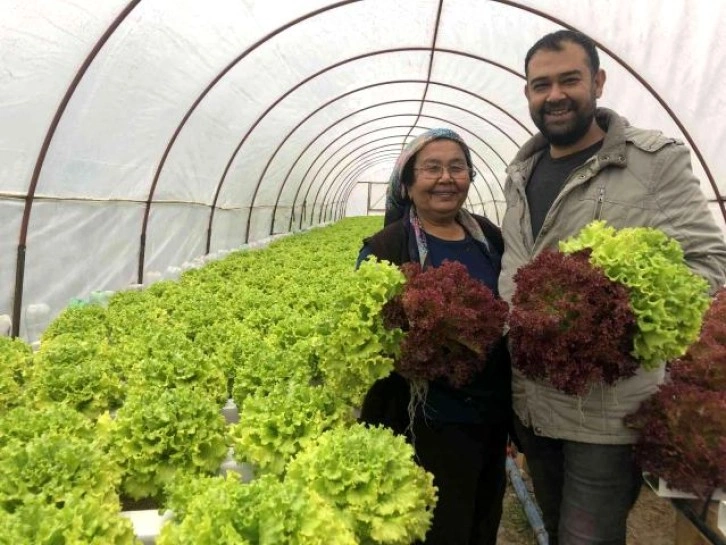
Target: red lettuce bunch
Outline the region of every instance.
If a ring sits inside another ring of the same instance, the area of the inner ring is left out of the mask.
[[[406,378],[431,380],[444,377],[452,386],[460,387],[470,382],[477,373],[485,367],[488,350],[501,339],[507,312],[507,304],[496,298],[490,289],[469,275],[465,266],[457,262],[444,261],[441,266],[424,270],[416,263],[405,263],[401,268],[407,280],[401,294],[387,303],[383,310],[384,324],[389,328],[399,327],[407,332],[401,346],[401,355],[394,368]]]
[[[602,271],[592,266],[589,261],[590,249],[567,254],[545,249],[530,263],[520,268],[515,276],[516,289],[509,319],[511,344],[513,349],[513,365],[529,378],[543,380],[569,395],[584,395],[593,384],[600,382],[611,384],[635,374],[638,364],[631,354],[636,323],[630,304],[627,288],[608,279]]]
[[[703,388],[726,393],[726,289],[722,288],[716,295],[705,315],[699,339],[691,345],[685,355],[671,364],[670,369],[671,380],[686,382]]]
[[[670,382],[660,387],[658,392],[641,404],[637,412],[626,417],[626,424],[641,431],[635,449],[636,459],[643,469],[664,479],[670,487],[693,493],[702,498],[709,497],[713,489],[726,487],[726,289],[721,288],[705,315],[699,339],[691,345],[685,355],[671,364],[669,378]]]
[[[640,440],[635,446],[636,459],[644,471],[650,472],[667,481],[669,487],[693,493],[702,498],[710,497],[712,491],[726,485],[726,393],[707,390],[682,382],[673,382],[661,386],[657,393],[641,404],[637,412],[626,417],[626,424],[640,430]]]

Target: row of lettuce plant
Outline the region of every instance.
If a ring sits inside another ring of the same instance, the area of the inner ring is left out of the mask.
[[[379,219],[355,219],[275,241],[266,249],[234,252],[203,267],[184,272],[177,281],[161,281],[144,290],[117,292],[105,305],[69,306],[44,332],[39,350],[33,354],[21,341],[3,339],[0,408],[0,469],[2,524],[21,543],[133,543],[136,538],[120,512],[121,498],[153,499],[161,509],[172,508],[174,516],[162,532],[161,543],[409,543],[425,535],[436,495],[430,476],[414,463],[411,447],[388,431],[355,425],[354,411],[371,383],[390,372],[402,333],[384,328],[380,309],[403,285],[402,273],[390,265],[365,263],[357,273],[353,266],[361,239],[378,227]],[[249,483],[216,475],[231,446],[237,460],[252,464],[258,478]],[[228,427],[220,410],[231,396],[240,410],[240,423]]]

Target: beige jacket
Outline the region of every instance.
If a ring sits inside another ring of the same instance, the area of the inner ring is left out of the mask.
[[[610,110],[599,108],[596,115],[597,123],[607,132],[601,150],[570,175],[547,215],[537,238],[533,240],[525,187],[536,161],[548,145],[539,133],[524,145],[509,167],[505,190],[507,209],[502,222],[502,231],[505,247],[499,286],[501,296],[510,303],[514,292],[513,276],[519,267],[527,263],[544,248],[557,248],[558,242],[573,235],[594,219],[602,219],[614,227],[645,226],[658,228],[681,243],[689,268],[707,279],[714,290],[726,282],[726,244],[691,169],[689,151],[680,141],[665,137],[658,131],[642,130],[630,126],[626,120]],[[623,425],[623,417],[635,411],[642,400],[655,392],[664,375],[663,367],[651,372],[639,371],[637,375],[611,386],[596,386],[582,398],[567,395],[543,383],[530,380],[513,369],[513,404],[516,414],[539,435],[584,442],[610,444],[628,444],[638,439],[636,433]]]

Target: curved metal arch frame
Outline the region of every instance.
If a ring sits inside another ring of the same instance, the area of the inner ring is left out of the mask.
[[[313,180],[317,179],[325,166],[334,156],[346,146],[358,139],[373,133],[388,130],[395,127],[383,127],[359,135],[342,144],[338,149],[331,153],[325,161],[318,168],[316,174],[312,176]],[[318,199],[321,190],[330,176],[343,159],[331,166],[328,173],[323,180],[316,193],[311,207],[314,211],[318,203]],[[340,135],[319,152],[312,164],[314,164],[333,144],[338,143],[339,139],[345,135],[345,133]],[[490,165],[478,154],[475,155],[488,167],[499,184],[499,181]],[[460,128],[461,126],[449,121],[438,118],[434,118],[439,120],[444,121]],[[322,208],[329,190],[328,189],[323,200],[320,204]],[[410,125],[394,126],[400,128],[409,128]],[[405,137],[407,138],[410,134],[410,130]],[[339,176],[337,173],[333,180]],[[332,188],[332,183],[329,188]],[[354,151],[359,148],[355,148]]]
[[[270,235],[274,234],[274,229],[276,214],[279,207],[279,201],[291,171],[305,152],[320,136],[339,123],[346,119],[351,117],[356,114],[376,106],[369,106],[357,110],[339,119],[322,131],[320,131],[316,137],[307,144],[303,151],[299,154],[279,188],[276,197],[270,224]],[[411,114],[400,113],[402,114],[392,114],[388,116],[377,117],[355,126],[342,134],[345,134],[367,123],[385,118],[404,117],[414,116]],[[291,132],[275,151],[269,160],[263,171],[264,172],[268,169],[277,153],[286,140],[293,133]],[[416,100],[408,99],[406,100],[389,101],[380,104],[387,104],[409,102],[413,102]],[[292,227],[291,223],[288,229],[289,231]],[[290,206],[294,209],[294,204]]]
[[[396,152],[392,158],[398,157],[400,154],[400,149],[397,143],[387,144],[368,150],[357,156],[352,158],[343,168],[344,170],[352,166],[352,170],[345,175],[347,177],[354,178],[357,174],[358,168],[356,164],[360,159],[364,155],[371,152],[380,150],[384,148],[388,148],[392,146],[396,146]],[[476,191],[480,201],[480,205],[485,205],[477,188]],[[468,194],[467,199],[472,206],[475,201]],[[317,222],[320,223],[323,219],[322,208]],[[314,207],[311,210],[311,215],[314,215]],[[399,136],[405,136],[404,134]]]
[[[402,100],[388,101],[367,106],[354,111],[339,119],[318,133],[314,139],[312,139],[299,155],[289,172],[293,170],[297,162],[315,141],[329,130],[346,119],[363,111],[382,106],[396,103],[415,102],[419,102],[419,99],[400,99]],[[444,102],[426,99],[425,104],[434,104],[462,111],[492,126],[509,139],[518,149],[521,145],[516,141],[505,131],[495,123],[471,110]],[[274,227],[275,212],[289,176],[289,174],[280,185],[273,210],[273,214],[270,232],[272,234]],[[275,151],[266,165],[262,175],[266,172],[282,146],[292,134],[303,123],[301,122],[288,134]],[[373,118],[365,123],[390,117],[396,117],[408,115],[414,116],[417,114],[392,114],[388,116]],[[483,141],[497,156],[501,158],[498,152],[487,142]]]
[[[482,101],[498,110],[511,119],[518,125],[528,134],[532,134],[530,130],[521,122],[506,110],[497,104],[469,90],[450,84],[439,82],[430,82],[436,85],[455,90],[471,96]],[[359,90],[364,90],[379,85],[385,85],[393,83],[424,83],[426,80],[393,80],[387,82],[361,87]],[[310,142],[293,163],[286,176],[283,181],[283,185],[285,184],[295,166],[313,142],[317,140],[319,134]],[[302,181],[298,186],[293,201],[292,206],[296,205],[300,190],[302,187]],[[343,97],[358,91],[358,90],[352,90],[326,103],[329,104]],[[495,124],[488,122],[498,129],[517,145],[511,136],[510,136]],[[311,186],[308,186],[303,200],[306,200]],[[411,100],[418,101],[418,99],[412,99]],[[348,118],[346,117],[340,119]]]
[[[328,148],[338,141],[345,133],[343,133],[327,145],[316,157],[311,163],[304,175],[302,179],[304,180],[308,175],[317,161]],[[371,133],[366,133],[348,141],[332,154],[330,156],[318,169],[318,174],[317,174],[311,178],[316,179],[318,175],[327,162],[344,146],[347,145],[356,139]],[[487,168],[491,171],[501,189],[501,184],[493,170],[489,165],[486,160],[481,157],[475,150],[471,150],[479,159],[482,163],[486,164]],[[335,168],[353,152],[360,148],[355,148],[341,159],[340,161],[333,166],[323,181],[323,185],[332,172]],[[319,195],[319,191],[322,186],[321,184],[311,207],[311,215],[314,214],[315,208],[317,203],[317,199]],[[474,134],[470,131],[453,122],[437,118],[460,128]],[[487,186],[491,194],[493,202],[495,199],[492,191],[488,183]],[[271,228],[274,229],[274,215],[271,219]],[[295,208],[296,201],[294,201],[291,207],[291,210]],[[307,195],[302,201],[307,205]],[[385,127],[377,130],[386,130],[391,127]],[[473,136],[484,143],[482,139],[475,135]],[[484,202],[480,195],[481,204],[484,205]],[[475,191],[479,194],[478,187],[475,187]],[[319,216],[322,217],[322,206]],[[486,179],[483,174],[481,178]],[[370,131],[374,133],[378,131]],[[340,174],[335,175],[340,177]]]
[[[353,153],[362,147],[375,142],[393,137],[397,138],[405,135],[384,136],[380,138],[367,141],[347,152],[343,151],[345,147],[353,143],[357,140],[381,131],[393,129],[409,129],[411,125],[397,125],[376,129],[360,134],[344,142],[335,150],[328,154],[327,158],[318,167],[316,172],[311,177],[313,180],[318,179],[322,171],[329,162],[334,161],[325,175],[323,181],[316,194],[311,205],[311,210],[315,210],[320,189],[339,165]],[[315,164],[325,153],[333,145],[339,143],[339,139],[345,135],[341,135],[333,140],[325,147],[320,151],[311,164]],[[336,162],[334,158],[339,153],[346,153]],[[341,174],[339,172],[336,177]]]
[[[346,178],[355,179],[368,168],[377,164],[389,162],[393,160],[400,155],[400,151],[398,148],[394,153],[382,154],[369,159],[368,160],[357,164],[346,176]],[[347,201],[339,202],[340,206],[344,207]],[[338,216],[329,218],[332,219],[339,219],[339,214]],[[352,186],[355,187],[356,183]],[[466,200],[469,200],[468,196]]]
[[[393,115],[374,118],[356,126],[341,134],[334,140],[321,150],[313,161],[313,164],[334,144],[341,138],[357,128],[370,123],[391,117],[408,116],[417,116],[417,114],[393,114]],[[492,149],[485,140],[479,137],[471,131],[458,124],[446,119],[434,116],[425,115],[419,116],[419,120],[422,117],[432,119],[453,125],[462,130],[469,132],[476,139]],[[402,126],[389,126],[383,127],[358,135],[354,140],[372,133],[393,128],[409,128],[410,125]],[[484,163],[497,181],[499,187],[503,190],[500,182],[494,171],[486,160],[477,153],[477,157]],[[335,181],[340,175],[338,173],[326,191],[321,204],[326,203],[329,192],[335,185]],[[316,206],[319,195],[322,185],[318,189],[312,204],[313,210]],[[344,144],[329,156],[332,157],[345,146],[352,142],[352,139]],[[503,162],[504,165],[508,164],[493,150],[492,150]],[[336,191],[332,199],[334,199],[338,196]],[[322,164],[318,171],[322,170],[323,166]],[[409,130],[407,137],[411,134]],[[317,173],[313,178],[317,178]],[[335,168],[335,164],[331,169]]]
[[[398,142],[392,142],[387,144],[382,144],[370,149],[363,150],[352,160],[347,163],[343,168],[346,168],[357,161],[361,161],[366,159],[370,159],[369,155],[372,154],[390,153],[395,157],[400,155],[400,147]],[[314,225],[314,218],[315,210],[310,206],[310,215],[311,217],[309,225]],[[343,159],[346,159],[357,150],[353,150]],[[360,147],[373,143],[373,141],[370,141]],[[307,208],[305,201],[303,201],[303,205]],[[394,138],[399,138],[402,136],[400,135]]]
[[[419,51],[424,52],[430,52],[432,48],[418,47],[404,47],[402,48],[390,48],[368,52],[341,60],[326,67],[306,77],[289,89],[269,105],[267,109],[254,121],[232,153],[221,176],[210,207],[210,216],[208,228],[208,240],[211,239],[211,233],[217,201],[227,178],[227,174],[239,151],[252,133],[259,124],[279,103],[305,84],[323,74],[343,65],[379,55],[394,53]],[[466,52],[442,48],[433,50],[435,52],[448,53],[467,57],[495,66],[508,72],[519,78],[524,79],[523,75],[495,61]],[[251,213],[247,217],[245,233],[245,242],[249,241],[249,232],[251,224]],[[253,198],[249,209],[253,209],[256,195],[259,190],[259,181],[253,193]],[[515,118],[513,119],[526,130],[525,126]],[[139,270],[143,270],[143,264],[140,264]]]
[[[335,188],[331,199],[334,203],[339,196],[344,189],[343,185],[336,183],[340,177],[341,173],[336,174],[331,183],[326,190],[319,205],[322,218],[329,205],[328,196],[335,186]],[[501,190],[503,191],[500,180],[488,162],[475,150],[470,148],[472,154],[488,168]],[[419,116],[419,118],[429,118],[448,123],[471,134],[473,138],[483,141],[472,132],[455,123],[440,118],[429,116]],[[495,199],[494,194],[490,185],[486,178],[478,168],[477,170],[480,176],[484,180],[493,202]],[[314,211],[318,203],[318,197],[323,184],[321,185],[311,206]],[[484,201],[478,188],[475,184],[475,190],[479,196],[480,200],[480,204],[484,205]],[[427,129],[430,128],[419,124],[419,128]],[[410,130],[406,138],[410,136],[411,132]]]
[[[394,161],[400,154],[400,150],[396,149],[395,151],[386,153],[381,153],[370,158],[364,161],[358,162],[356,165],[346,177],[349,178],[357,177],[367,169],[378,164]]]
[[[337,161],[326,175],[323,181],[323,185],[333,173],[333,170],[341,165],[345,161],[349,159],[356,152],[369,145],[386,140],[394,139],[405,138],[406,134],[396,134],[370,140],[358,146],[347,152]],[[341,172],[348,168],[351,164],[355,164],[356,156],[341,167]],[[316,207],[314,202],[311,206],[311,216],[314,216]],[[318,222],[322,221],[322,207],[318,214]]]
[[[107,28],[91,49],[70,83],[51,121],[37,158],[26,195],[20,230],[16,262],[16,267],[11,336],[19,337],[23,295],[25,262],[27,246],[27,237],[32,207],[40,176],[52,139],[70,101],[84,76],[95,59],[110,38],[142,0],[130,0]],[[363,0],[342,0],[336,3],[314,11],[302,17],[289,22],[278,29],[276,33],[281,32],[307,18],[313,17],[325,11]],[[167,149],[164,154],[165,159],[175,139],[191,113],[192,109],[183,119]],[[145,248],[145,226],[141,233],[140,252]],[[270,39],[275,33],[252,45],[252,50]],[[145,212],[145,222],[147,220],[149,204],[154,195],[150,195]],[[216,82],[213,81],[210,85],[210,90]],[[138,281],[142,282],[143,271]],[[201,102],[203,95],[197,99]],[[220,79],[225,74],[219,74]],[[248,54],[251,49],[243,54]],[[143,263],[142,257],[139,263]]]
[[[52,119],[41,146],[34,168],[28,190],[26,194],[23,215],[21,223],[16,261],[15,287],[13,304],[12,327],[12,337],[19,337],[22,306],[27,238],[32,207],[40,176],[53,137],[71,99],[90,66],[106,43],[117,29],[142,0],[131,0],[116,17],[98,40],[86,57],[67,89]]]
[[[330,220],[337,221],[345,215],[345,208],[350,198],[350,194],[359,182],[350,185],[350,190],[344,199],[339,202],[337,208],[331,208],[330,215]],[[367,168],[374,165],[359,165],[364,168],[357,168],[349,173],[348,178],[355,179]],[[400,155],[400,151],[391,158],[381,159],[378,163],[389,161]],[[472,202],[467,195],[467,199],[471,205]],[[346,180],[346,185],[348,185],[348,181]],[[376,160],[372,163],[375,164]]]
[[[349,188],[345,193],[345,197],[341,199],[337,210],[330,210],[336,214],[330,219],[339,219],[344,216],[346,206],[352,192],[359,182],[356,178],[355,183],[349,183],[370,165],[365,165],[362,170],[358,168],[345,177],[347,178],[340,183]],[[400,154],[399,152],[384,159],[387,161],[395,160]],[[480,201],[480,205],[484,206],[484,203]],[[383,163],[383,160],[379,161]]]
[[[432,72],[440,23],[442,10],[443,10],[443,0],[439,0],[439,3],[435,22],[428,67],[427,70],[426,81],[420,102],[418,115],[410,128],[407,136],[403,140],[401,149],[403,150],[407,141],[411,134],[414,128],[418,123],[422,111],[424,106],[424,102],[426,98],[431,79]]]
[[[491,149],[487,142],[472,131],[459,124],[443,118],[423,114],[418,114],[417,118],[420,119],[425,118],[443,122],[452,125],[460,130],[468,132],[473,138],[486,145]],[[503,195],[504,190],[501,181],[487,160],[470,148],[471,150],[487,168],[496,181]],[[321,206],[326,206],[327,198],[330,192],[335,186],[336,180],[338,176],[336,176],[330,185],[326,190],[321,201]],[[313,210],[316,205],[322,187],[322,183],[318,190],[312,204]],[[333,201],[340,195],[337,188],[333,194]],[[507,163],[500,155],[494,152],[506,167]],[[384,130],[388,127],[384,127],[370,132],[375,132],[378,130]],[[412,130],[410,130],[406,138],[410,137]],[[337,151],[331,154],[331,158],[337,152]],[[492,193],[492,199],[494,200],[493,192],[489,191]],[[482,178],[486,181],[486,179],[482,174]],[[498,213],[497,215],[497,221],[499,221]],[[338,136],[342,137],[345,133]],[[333,142],[337,142],[336,138]],[[488,181],[487,186],[489,187]]]
[[[346,177],[346,182],[348,178],[349,179],[357,179],[366,169],[381,163],[386,163],[396,159],[395,158],[401,153],[397,152],[389,157],[384,158],[384,156],[375,159],[367,162],[358,164]],[[337,216],[331,219],[335,221],[340,218]],[[345,203],[341,203],[341,206],[343,206],[343,211]]]
[[[397,149],[389,152],[382,152],[375,157],[380,160],[379,162],[389,161],[393,160],[400,155],[400,151]],[[370,166],[372,166],[373,159],[368,158],[368,159],[360,161],[360,163],[354,172],[357,172],[358,169],[362,169],[361,172]],[[302,228],[303,218],[301,217],[298,226],[299,230]],[[291,218],[289,227],[288,231],[292,230],[293,219]],[[305,202],[299,207],[305,209]],[[291,210],[295,210],[295,208],[291,207]]]
[[[342,0],[327,6],[323,7],[303,15],[284,24],[265,35],[247,48],[224,67],[207,85],[191,105],[180,121],[167,144],[153,177],[145,207],[140,238],[139,261],[137,272],[137,283],[143,283],[143,270],[145,258],[146,238],[151,207],[158,182],[169,154],[179,135],[194,112],[211,90],[240,62],[259,47],[291,27],[326,12],[358,2],[363,0]],[[208,246],[206,252],[210,252]]]
[[[391,152],[383,153],[359,162],[356,166],[346,177],[356,177],[358,176],[367,169],[379,164],[394,161],[400,155],[400,151],[397,149]],[[302,228],[302,220],[299,223],[299,228]],[[288,231],[292,229],[291,226]]]
[[[347,202],[351,190],[359,181],[354,179],[352,180],[343,180],[339,186],[339,190],[333,198],[331,202],[336,203],[336,197],[339,198],[343,194],[347,193],[346,197],[338,202]],[[470,187],[473,187],[479,198],[479,205],[485,206],[485,200],[483,199],[479,190],[479,184],[472,183]],[[328,207],[324,200],[321,204],[320,214],[318,220],[320,222]],[[488,182],[485,184],[491,196],[491,203],[497,203],[490,185]],[[475,156],[484,163],[483,159],[476,150],[470,148],[471,154]],[[480,177],[486,181],[486,179],[481,170],[475,167]],[[315,205],[310,208],[314,214]],[[497,220],[499,220],[499,213],[497,208]],[[418,125],[419,128],[427,129],[428,128]],[[342,171],[338,176],[342,176]],[[471,204],[475,201],[470,200]]]
[[[320,136],[323,133],[318,133],[300,153],[289,169],[278,192],[276,203],[280,198],[283,190],[292,172],[297,164],[305,153]],[[437,83],[435,84],[450,88],[472,95],[501,110],[501,108],[484,98],[464,89],[458,88],[449,84]],[[389,102],[384,102],[371,105],[351,113],[341,118],[327,128],[326,131],[333,127],[338,123],[359,112],[364,110],[382,105],[389,104]],[[478,118],[488,123],[498,130],[518,147],[520,146],[515,140],[497,125],[485,118],[477,115]],[[365,86],[359,89],[362,90],[376,86],[402,82],[408,83],[413,82],[424,82],[421,80],[396,80],[394,81],[384,82],[371,86]],[[309,117],[321,110],[327,105],[358,90],[354,90],[333,99],[314,111]],[[302,185],[298,184],[293,201],[292,206],[295,206]],[[410,101],[417,102],[417,99],[407,99],[399,102],[406,102]],[[435,101],[427,101],[433,103],[446,105],[446,103]],[[525,130],[531,134],[526,127]],[[449,105],[455,108],[457,106]]]
[[[334,170],[336,168],[358,150],[367,145],[383,140],[391,138],[406,137],[406,135],[394,135],[372,140],[371,140],[351,150],[342,157],[331,170],[326,177],[323,183],[324,183]],[[321,202],[318,214],[318,222],[322,221],[322,218],[327,208],[326,202]],[[346,169],[358,159],[355,156],[352,160],[347,162],[342,168],[340,173],[336,174],[336,177],[342,176]],[[479,197],[479,201],[482,206],[484,206],[484,201],[478,188],[478,186],[474,185],[474,189]],[[311,205],[311,216],[313,216],[315,212],[317,200]],[[472,154],[476,156],[482,162],[486,163],[475,150],[471,150]],[[487,188],[490,192],[493,202],[495,199],[491,187],[487,183]],[[428,129],[428,127],[418,126],[421,128]],[[349,142],[343,145],[347,145]]]
[[[348,188],[344,194],[345,195],[340,201],[340,208],[338,212],[337,218],[340,219],[344,214],[346,206],[351,194],[358,182],[354,184],[348,184]],[[495,209],[497,217],[499,217],[499,208],[497,205],[498,202],[504,202],[500,201],[493,200],[492,203]],[[484,208],[485,203],[482,201],[479,202]],[[474,185],[476,188],[476,184],[471,184]]]

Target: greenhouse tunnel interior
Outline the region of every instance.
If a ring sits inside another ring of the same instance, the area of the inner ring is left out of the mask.
[[[476,176],[465,207],[499,222],[506,206],[503,189],[507,166],[521,146],[535,131],[523,92],[525,51],[543,34],[564,28],[579,30],[596,40],[608,81],[598,105],[616,110],[635,125],[659,130],[688,144],[693,166],[717,223],[726,231],[726,156],[721,147],[726,138],[725,2],[532,0],[344,0],[337,2],[310,0],[53,0],[1,0],[0,7],[0,209],[4,235],[1,240],[0,312],[6,332],[36,342],[45,326],[75,298],[142,285],[177,274],[181,269],[236,249],[349,216],[382,214],[388,176],[403,145],[429,127],[449,127],[461,134],[471,148]]]

